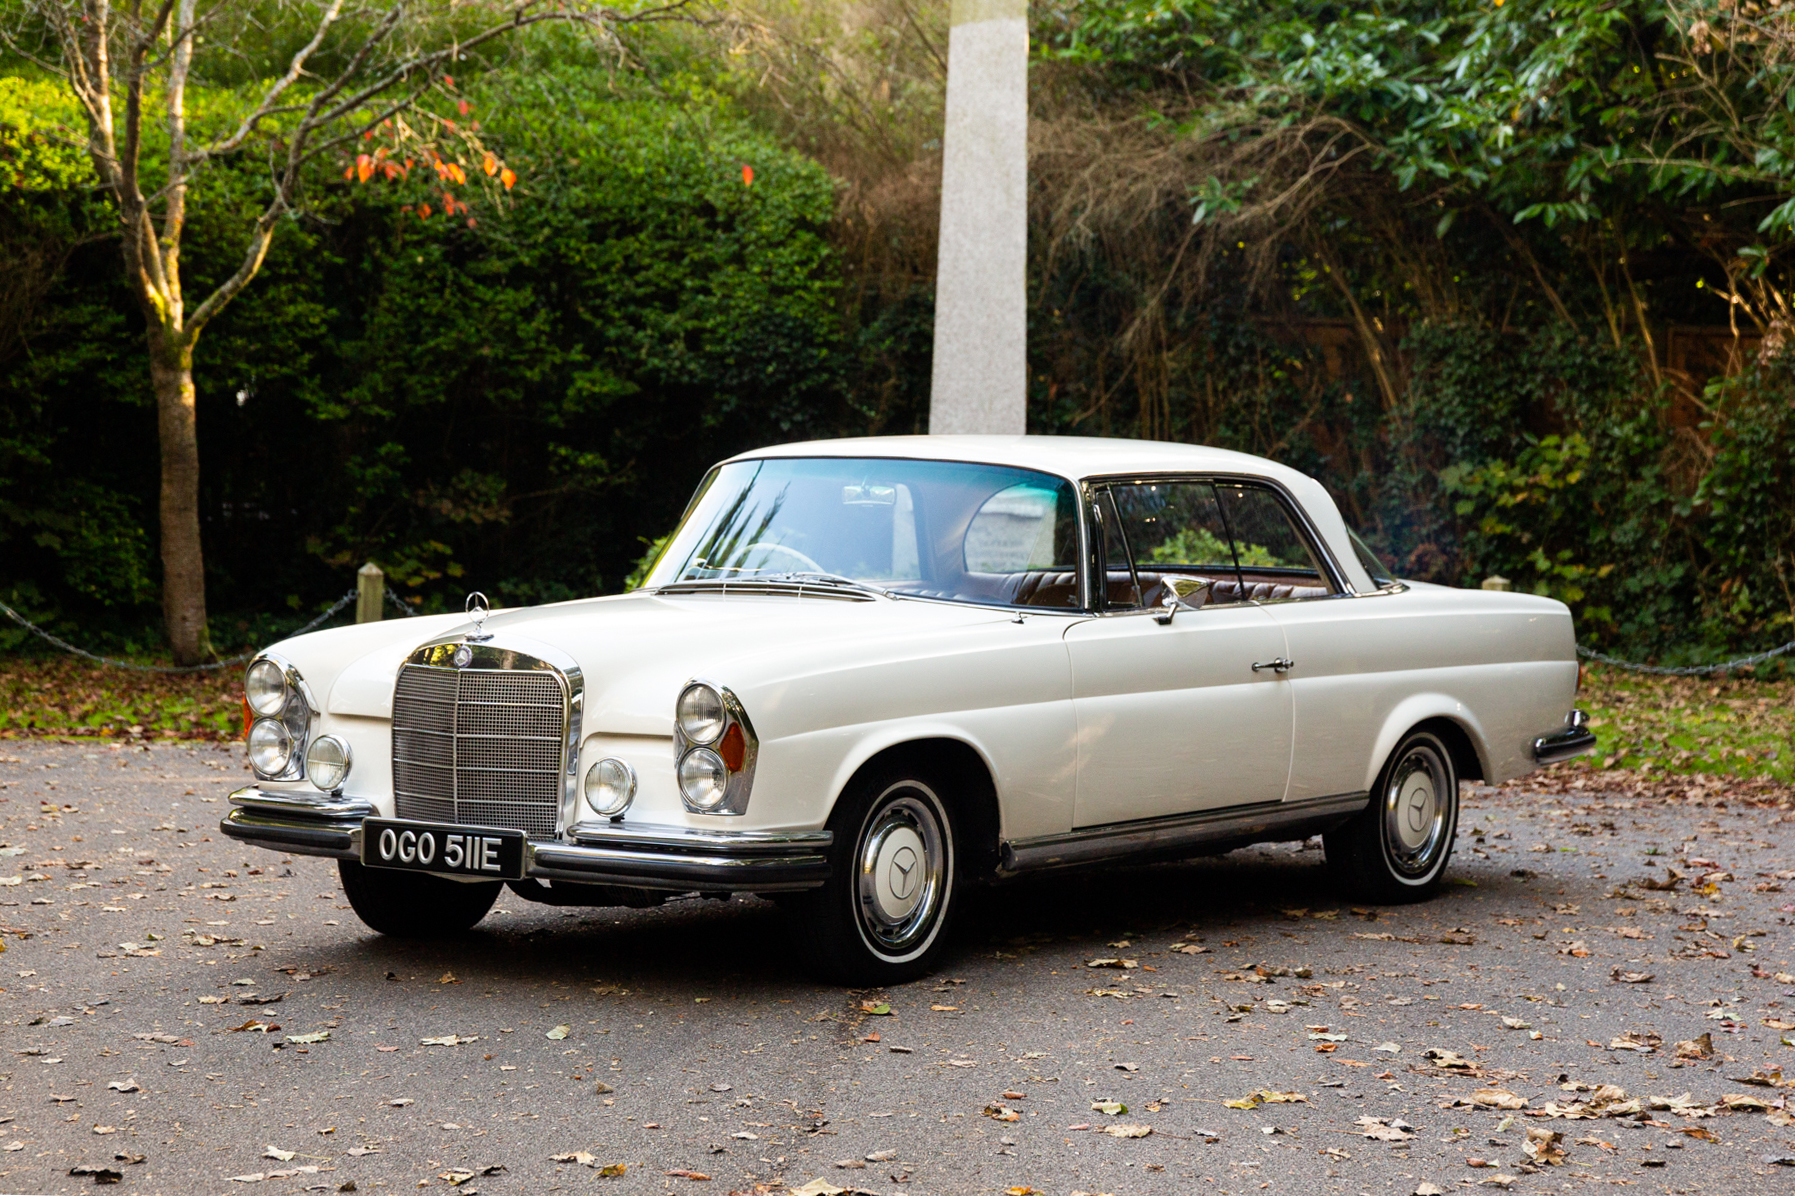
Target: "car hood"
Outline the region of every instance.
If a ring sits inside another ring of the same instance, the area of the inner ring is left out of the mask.
[[[641,590],[632,594],[492,612],[484,627],[498,645],[525,652],[545,648],[574,659],[583,674],[585,730],[629,734],[671,735],[673,702],[685,682],[698,675],[733,688],[742,696],[841,666],[844,659],[865,661],[927,653],[963,629],[1013,620],[1015,612],[957,603],[879,599],[864,601],[748,595],[661,595]],[[464,615],[424,617],[321,631],[284,641],[270,649],[296,666],[332,715],[390,718],[397,671],[417,646],[470,633],[475,627]]]

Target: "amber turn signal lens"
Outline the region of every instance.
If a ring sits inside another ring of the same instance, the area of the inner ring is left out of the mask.
[[[242,700],[242,713],[243,719],[242,738],[247,741],[250,729],[254,721],[254,714],[246,696]]]
[[[725,765],[732,773],[740,771],[745,759],[745,737],[740,725],[732,723],[716,748]]]

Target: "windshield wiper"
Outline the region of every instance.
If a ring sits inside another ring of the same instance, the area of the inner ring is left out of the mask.
[[[757,574],[747,580],[758,580],[778,582],[817,583],[844,587],[864,592],[895,599],[900,596],[888,590],[843,575],[817,571],[785,571],[783,572]]]

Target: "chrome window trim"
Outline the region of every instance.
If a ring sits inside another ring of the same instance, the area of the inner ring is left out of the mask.
[[[1170,473],[1118,474],[1093,475],[1084,479],[1082,485],[1092,489],[1123,485],[1149,485],[1182,482],[1228,483],[1259,486],[1269,490],[1280,500],[1287,513],[1294,515],[1297,529],[1321,565],[1327,580],[1337,592],[1315,598],[1269,600],[1265,602],[1214,604],[1218,607],[1252,604],[1265,605],[1296,601],[1318,601],[1328,598],[1360,596],[1360,592],[1348,580],[1336,557],[1302,505],[1286,487],[1274,479],[1258,475],[1216,472],[1175,472]],[[1138,613],[1141,607],[1126,611],[1102,611],[1097,613]]]
[[[487,634],[484,639],[475,642],[469,633],[460,632],[428,642],[413,650],[402,664],[459,671],[450,659],[458,648],[465,646],[471,654],[466,668],[551,672],[560,681],[563,695],[562,792],[558,807],[554,839],[571,842],[570,829],[579,820],[581,796],[578,768],[583,710],[583,671],[575,659],[563,651],[536,640],[500,631]],[[519,665],[519,661],[534,661],[534,665]]]
[[[721,697],[725,714],[724,726],[709,744],[697,744],[688,740],[679,724],[676,695],[673,727],[675,784],[683,807],[692,814],[716,816],[739,816],[746,813],[758,760],[759,739],[741,702],[730,688],[705,676],[694,676],[682,684],[678,692],[681,696],[694,685],[706,685]],[[723,799],[717,806],[707,809],[692,805],[678,781],[678,768],[689,749],[703,747],[716,752],[731,725],[739,726],[744,736],[743,767],[739,770],[731,770]]]

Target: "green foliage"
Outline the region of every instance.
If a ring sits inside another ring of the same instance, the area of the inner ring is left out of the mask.
[[[461,92],[521,178],[499,209],[451,219],[417,209],[437,191],[413,179],[346,183],[338,161],[312,180],[317,216],[283,225],[262,274],[204,334],[196,360],[212,609],[260,608],[271,595],[334,595],[361,561],[373,558],[426,609],[459,607],[462,591],[479,586],[499,602],[550,600],[614,588],[635,563],[640,539],[666,531],[710,462],[747,446],[825,432],[842,406],[843,352],[827,229],[835,191],[824,171],[756,131],[716,97],[673,102],[592,70],[543,68],[511,88],[469,77]],[[139,319],[120,288],[115,243],[76,245],[27,331],[29,348],[0,365],[0,540],[23,550],[1,554],[0,581],[37,578],[47,598],[97,632],[108,626],[97,604],[148,609],[155,460]],[[241,219],[261,185],[254,163],[211,170],[192,200],[185,264],[196,292],[235,267]],[[17,195],[0,196],[0,215],[17,213]]]

